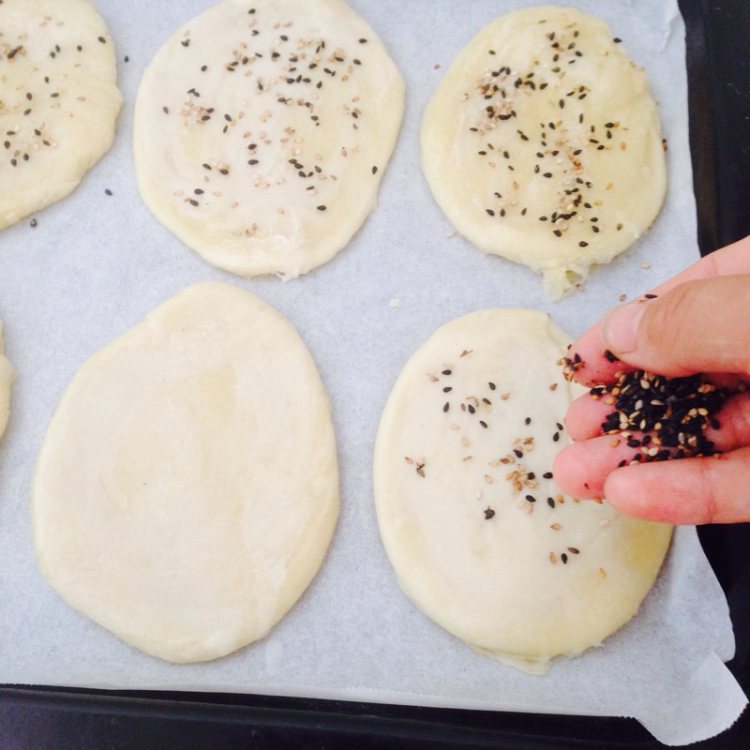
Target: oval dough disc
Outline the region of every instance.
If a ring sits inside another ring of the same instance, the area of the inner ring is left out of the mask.
[[[301,595],[319,568],[333,533],[338,511],[338,469],[328,400],[311,355],[284,316],[248,293],[225,284],[210,283],[191,286],[156,309],[146,319],[89,359],[72,379],[51,422],[37,463],[32,501],[35,544],[42,573],[68,603],[131,644],[152,655],[174,662],[202,661],[220,657],[266,635]]]
[[[539,7],[508,13],[484,28],[459,54],[434,95],[425,114],[422,131],[422,166],[436,201],[459,232],[485,252],[497,254],[543,273],[547,292],[556,297],[586,276],[593,264],[606,263],[625,250],[652,224],[663,202],[666,189],[666,166],[657,107],[649,92],[646,74],[630,61],[603,21],[568,8]]]
[[[543,672],[553,657],[577,654],[603,640],[630,619],[653,584],[669,544],[672,528],[622,516],[606,503],[580,502],[562,495],[548,475],[556,452],[567,440],[560,423],[571,399],[571,389],[556,363],[565,351],[566,337],[540,312],[516,309],[491,309],[468,315],[442,326],[416,353],[403,370],[391,394],[381,420],[375,454],[375,498],[381,537],[404,592],[433,620],[475,648],[528,671]]]
[[[0,436],[1,438],[6,428],[9,416],[10,406],[10,396],[11,386],[15,378],[15,373],[9,361],[4,355],[4,349],[3,328],[1,320],[0,323]]]
[[[0,26],[3,44],[0,53],[0,77],[3,81],[0,127],[4,144],[2,167],[0,171],[0,229],[64,197],[73,191],[86,173],[111,146],[122,98],[116,84],[116,64],[113,44],[101,17],[89,0],[5,0],[0,6]]]
[[[143,198],[156,217],[210,263],[243,276],[272,274],[294,277],[326,262],[348,243],[375,205],[379,183],[393,149],[403,113],[404,86],[400,74],[372,29],[342,0],[227,0],[192,20],[165,43],[144,75],[136,104],[134,144],[139,186]]]

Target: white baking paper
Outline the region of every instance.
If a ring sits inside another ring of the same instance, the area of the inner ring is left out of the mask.
[[[137,194],[131,150],[133,105],[142,71],[165,39],[179,26],[210,5],[212,0],[97,0],[116,42],[125,103],[115,146],[71,197],[40,213],[35,230],[25,221],[0,233],[0,318],[4,321],[8,354],[18,370],[10,424],[0,449],[0,682],[114,688],[192,689],[354,699],[437,706],[635,717],[664,743],[683,744],[713,735],[731,725],[744,707],[746,698],[722,662],[733,657],[734,642],[726,601],[690,527],[678,530],[666,567],[637,618],[598,648],[576,659],[557,662],[546,677],[529,676],[478,655],[427,619],[401,594],[378,537],[371,490],[371,455],[380,412],[395,378],[412,352],[433,330],[450,319],[485,306],[527,306],[547,311],[571,334],[578,334],[626,293],[629,298],[667,278],[697,258],[695,209],[688,146],[684,27],[674,0],[569,0],[570,5],[606,18],[632,58],[647,68],[669,142],[670,189],[658,222],[632,250],[595,274],[583,292],[553,304],[544,296],[540,278],[524,268],[482,253],[457,236],[433,202],[419,168],[418,132],[425,103],[453,57],[482,26],[503,12],[532,4],[523,0],[351,0],[385,41],[407,82],[407,111],[398,146],[382,186],[379,207],[347,249],[330,263],[300,279],[284,283],[276,279],[241,280],[208,265],[156,222]],[[139,653],[64,604],[39,575],[33,552],[28,505],[35,456],[56,403],[75,370],[86,358],[189,283],[211,279],[230,281],[261,296],[289,317],[311,348],[332,398],[341,464],[342,513],[330,553],[310,589],[268,638],[227,658],[203,665],[173,666]]]

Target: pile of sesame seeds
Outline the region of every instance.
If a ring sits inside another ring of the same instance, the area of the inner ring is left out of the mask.
[[[710,382],[705,374],[671,378],[639,370],[619,374],[614,384],[595,386],[590,392],[592,397],[614,407],[600,426],[604,434],[616,435],[637,451],[630,461],[622,460],[621,465],[712,455],[716,452],[714,445],[703,433],[708,427],[719,430],[720,424],[716,416],[729,395],[729,391]]]

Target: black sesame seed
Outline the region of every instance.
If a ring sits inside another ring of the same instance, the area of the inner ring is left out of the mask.
[[[105,191],[104,191],[107,196],[112,196],[113,194],[111,190],[107,188]]]
[[[553,477],[553,473],[551,472],[546,472],[543,474],[543,478],[548,479],[552,479]]]
[[[549,506],[550,507],[554,509],[556,506],[555,500],[551,497],[548,497],[547,499],[547,503]]]
[[[450,403],[449,402],[445,402],[445,403],[443,406],[443,412],[446,413],[448,412],[450,407]]]
[[[614,401],[614,411],[607,415],[602,425],[604,434],[616,434],[626,430],[636,430],[647,433],[639,439],[630,435],[626,443],[630,448],[641,448],[631,461],[642,462],[658,461],[691,456],[711,455],[716,452],[713,443],[705,437],[704,433],[729,395],[727,391],[712,384],[701,374],[680,378],[669,378],[642,371],[621,374],[614,384],[597,387],[596,394],[599,398],[610,393]]]
[[[491,382],[489,382],[488,385],[490,389],[494,391],[496,388],[496,387],[495,383]]]
[[[484,516],[487,521],[495,516],[495,512],[489,505],[484,511]]]
[[[36,218],[32,218],[30,222],[31,229],[32,228],[36,228],[38,224],[38,222]]]
[[[327,210],[327,206],[323,205],[319,205],[315,208],[317,208],[317,210],[322,212]]]
[[[485,421],[481,420],[480,420],[479,424],[484,428],[487,429],[488,427],[487,423]]]
[[[444,370],[442,372],[443,375],[448,376],[452,374],[452,370],[448,369]]]
[[[526,501],[531,502],[529,503],[534,503],[536,502],[536,498],[533,496],[529,494],[528,493],[525,497]]]

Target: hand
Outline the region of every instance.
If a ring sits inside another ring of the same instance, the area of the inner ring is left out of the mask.
[[[705,372],[714,383],[736,390],[750,378],[750,236],[711,254],[657,288],[649,296],[616,308],[574,342],[570,355],[579,354],[583,362],[573,379],[586,386],[614,383],[616,373],[640,369],[667,376],[682,376]],[[622,512],[654,520],[678,524],[725,523],[750,520],[750,392],[731,395],[717,415],[719,429],[707,428],[705,434],[721,454],[617,467],[623,459],[631,460],[635,451],[622,441],[615,446],[616,435],[602,435],[601,424],[612,408],[586,394],[572,403],[565,418],[567,430],[574,443],[559,452],[553,468],[555,479],[563,491],[580,498],[605,498]],[[611,362],[603,355],[607,349],[622,361]]]

